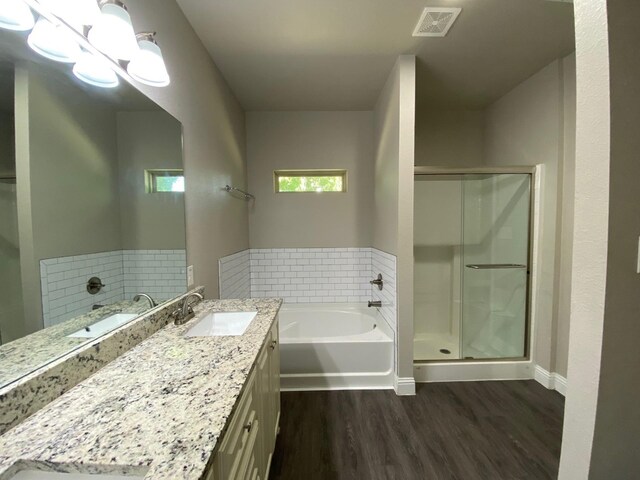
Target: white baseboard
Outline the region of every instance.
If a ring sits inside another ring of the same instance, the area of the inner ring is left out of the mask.
[[[499,361],[494,362],[440,362],[418,363],[414,363],[414,373],[415,381],[419,383],[446,382],[473,381],[518,380],[529,380],[534,378],[534,369],[531,361]]]
[[[411,396],[416,394],[415,381],[413,377],[395,377],[394,382],[394,388],[397,395],[402,396]]]
[[[557,373],[552,373],[537,365],[535,368],[535,380],[542,385],[551,390],[555,390],[564,396],[566,396],[567,383],[567,379]]]
[[[281,391],[315,391],[338,390],[380,390],[393,388],[393,372],[387,374],[361,373],[329,374],[280,374]]]

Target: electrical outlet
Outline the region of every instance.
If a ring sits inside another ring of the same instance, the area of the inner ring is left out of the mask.
[[[187,269],[187,280],[188,286],[189,288],[193,286],[195,282],[194,281],[194,267],[193,265],[189,265]]]

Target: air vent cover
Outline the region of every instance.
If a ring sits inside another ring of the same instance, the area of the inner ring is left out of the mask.
[[[448,32],[462,10],[461,8],[429,7],[425,8],[413,33],[413,36],[432,37],[444,37]]]

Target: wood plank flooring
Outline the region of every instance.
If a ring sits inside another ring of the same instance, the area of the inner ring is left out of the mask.
[[[560,394],[546,389],[534,381],[513,381],[509,382],[479,382],[418,384],[416,397],[397,397],[393,391],[288,392],[282,394],[281,432],[278,438],[269,480],[429,480],[433,479],[488,480],[537,480],[557,478],[560,451],[564,399]]]

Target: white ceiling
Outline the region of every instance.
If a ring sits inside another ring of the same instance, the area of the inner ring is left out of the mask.
[[[421,107],[450,108],[482,108],[555,59],[573,52],[573,4],[543,0],[178,0],[179,4],[243,106],[247,110],[367,110],[372,109],[398,54],[416,54],[418,61],[418,102]],[[425,6],[463,7],[463,11],[446,38],[413,38],[412,32]]]

